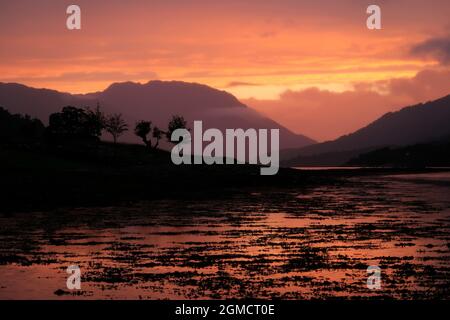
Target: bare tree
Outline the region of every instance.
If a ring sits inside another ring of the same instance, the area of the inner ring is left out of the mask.
[[[124,132],[128,130],[128,126],[122,117],[122,114],[111,114],[113,115],[108,115],[105,120],[105,130],[112,135],[114,143],[115,144],[117,143],[118,137],[120,137]]]

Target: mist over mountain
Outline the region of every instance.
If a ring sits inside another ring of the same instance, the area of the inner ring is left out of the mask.
[[[98,102],[106,113],[122,113],[131,130],[137,120],[149,120],[164,130],[172,115],[176,114],[184,116],[191,128],[193,120],[202,120],[204,128],[214,127],[223,130],[227,128],[242,128],[269,129],[276,128],[280,129],[280,148],[298,148],[315,143],[315,141],[305,136],[296,134],[274,121],[247,107],[231,94],[204,85],[177,81],[151,81],[145,84],[129,82],[115,83],[100,92],[74,95],[47,89],[37,89],[14,83],[0,83],[0,105],[13,113],[29,114],[40,119],[46,124],[50,114],[61,110],[63,106],[89,107],[94,108]],[[127,142],[139,142],[139,138],[135,137],[130,129],[121,140]]]
[[[450,135],[450,95],[436,100],[407,107],[395,112],[389,112],[367,126],[348,135],[345,135],[335,140],[309,146],[299,149],[295,153],[292,149],[289,152],[291,159],[286,160],[284,164],[289,166],[312,165],[340,165],[359,154],[380,148],[390,146],[404,146],[422,143],[427,143],[439,140],[446,136]]]

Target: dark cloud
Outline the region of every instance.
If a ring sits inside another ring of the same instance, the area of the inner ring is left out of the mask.
[[[431,38],[423,42],[412,47],[411,54],[415,56],[427,58],[432,58],[438,60],[441,64],[448,65],[450,64],[450,35],[445,37]]]

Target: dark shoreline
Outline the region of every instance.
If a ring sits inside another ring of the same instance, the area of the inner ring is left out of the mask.
[[[42,211],[65,207],[89,207],[123,205],[139,201],[168,200],[186,200],[195,199],[200,201],[204,200],[228,198],[234,195],[275,190],[301,190],[323,185],[343,185],[348,183],[347,179],[352,177],[377,176],[442,172],[449,170],[429,169],[366,169],[305,171],[287,168],[281,168],[277,176],[258,176],[259,168],[251,166],[243,165],[231,168],[227,166],[219,167],[194,166],[184,167],[166,166],[142,170],[107,169],[78,171],[58,171],[12,170],[2,171],[2,212],[17,212]],[[421,181],[427,183],[431,181]]]
[[[169,152],[158,150],[150,153],[144,146],[123,144],[115,145],[101,142],[95,148],[85,149],[75,146],[68,146],[57,148],[50,148],[46,146],[0,146],[0,192],[2,204],[0,212],[19,212],[42,211],[66,207],[81,207],[122,205],[138,201],[195,199],[200,200],[217,199],[266,190],[299,190],[322,185],[344,185],[349,177],[439,172],[450,170],[427,168],[374,168],[326,170],[302,170],[290,168],[281,168],[275,176],[260,176],[260,167],[256,165],[172,165]]]

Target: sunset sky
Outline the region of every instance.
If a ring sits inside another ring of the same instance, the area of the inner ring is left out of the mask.
[[[198,82],[231,92],[248,105],[264,113],[294,131],[319,140],[331,139],[359,128],[386,112],[411,104],[437,98],[450,93],[450,1],[383,0],[375,1],[230,0],[224,1],[167,0],[163,1],[81,1],[10,1],[0,0],[0,82],[20,82],[35,87],[42,87],[75,93],[84,93],[102,90],[113,82],[134,81],[144,83],[154,79]],[[79,4],[82,12],[82,29],[73,31],[66,30],[66,7],[71,4]],[[366,9],[369,4],[378,4],[382,11],[382,30],[367,30],[366,25]]]

